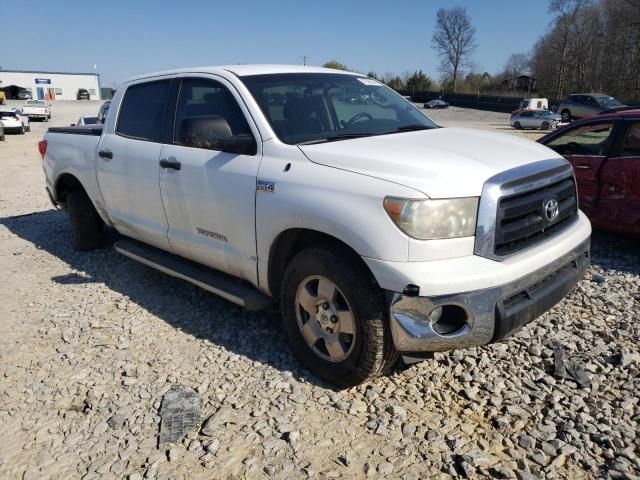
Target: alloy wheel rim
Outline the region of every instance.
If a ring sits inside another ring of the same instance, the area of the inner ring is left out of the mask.
[[[324,360],[335,363],[343,361],[349,356],[355,346],[356,328],[353,312],[345,296],[332,281],[322,275],[314,275],[304,279],[299,286],[295,298],[296,317],[303,339],[315,354]]]

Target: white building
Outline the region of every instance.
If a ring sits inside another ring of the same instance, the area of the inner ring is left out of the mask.
[[[52,100],[76,100],[79,89],[85,89],[89,92],[91,100],[101,100],[99,73],[90,73],[52,72],[7,70],[0,70],[0,89],[4,91],[8,99],[16,98],[19,91],[25,89],[30,91],[33,99]]]

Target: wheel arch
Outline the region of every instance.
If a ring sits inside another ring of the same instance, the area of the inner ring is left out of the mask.
[[[87,191],[77,177],[69,172],[66,172],[59,175],[56,180],[54,186],[54,197],[56,201],[63,209],[66,208],[65,198],[68,193],[73,190],[79,188],[85,191]]]
[[[373,283],[378,284],[372,272],[357,251],[341,239],[321,231],[305,228],[290,228],[281,232],[274,240],[269,251],[267,278],[267,289],[274,298],[278,298],[282,279],[286,268],[291,259],[302,250],[314,246],[323,246],[339,249],[360,265],[371,278]]]

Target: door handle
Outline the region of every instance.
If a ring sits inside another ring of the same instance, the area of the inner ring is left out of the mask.
[[[181,170],[181,162],[177,161],[174,157],[170,157],[166,159],[162,159],[158,162],[161,168],[165,168],[177,170]]]
[[[591,169],[591,166],[587,165],[576,165],[575,169],[582,169],[586,170],[587,169]]]
[[[98,156],[101,158],[108,159],[112,159],[113,157],[113,152],[112,152],[109,150],[102,150],[98,152]]]

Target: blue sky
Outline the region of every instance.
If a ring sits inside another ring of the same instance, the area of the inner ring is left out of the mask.
[[[232,63],[302,63],[302,55],[308,56],[310,64],[317,65],[335,59],[365,73],[369,71],[399,73],[421,69],[437,79],[439,61],[430,46],[438,7],[466,6],[477,32],[478,48],[473,58],[478,71],[497,72],[511,53],[529,50],[550,23],[546,1],[502,0],[421,0],[387,1],[371,0],[262,1],[150,0],[112,0],[97,2],[70,0],[23,0],[18,3],[0,0],[0,18],[7,19],[0,30],[0,66],[5,69],[60,71],[92,71],[95,63],[103,84],[113,86],[132,75],[171,68]],[[15,16],[17,7],[22,13]]]

